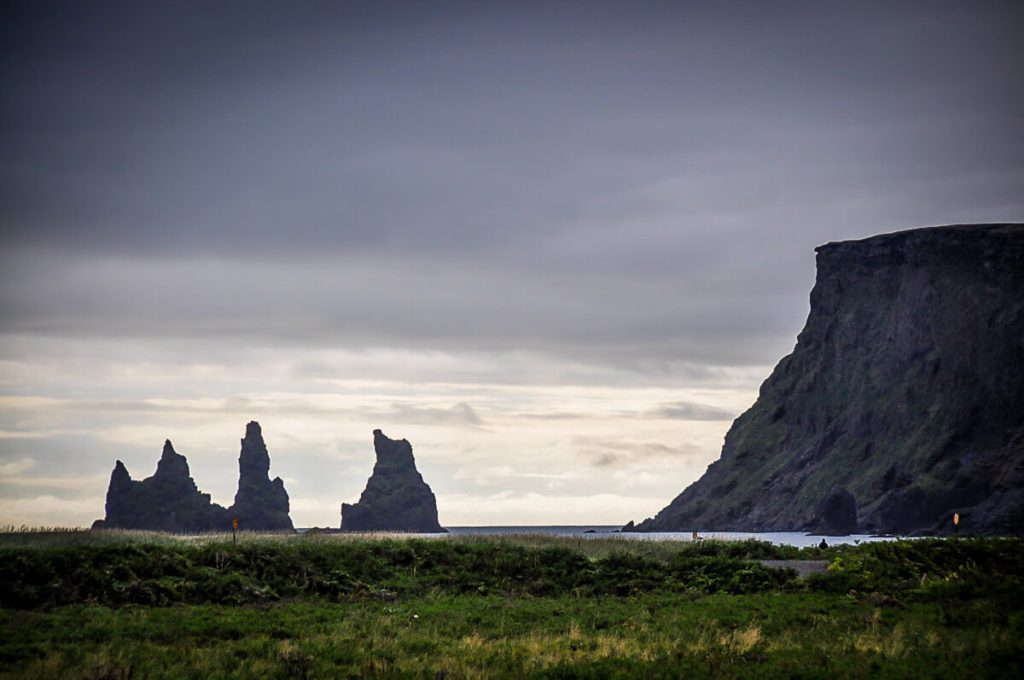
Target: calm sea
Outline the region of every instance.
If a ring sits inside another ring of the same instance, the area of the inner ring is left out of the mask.
[[[501,526],[447,527],[451,534],[474,535],[542,534],[561,536],[573,536],[585,538],[615,537],[631,540],[668,540],[687,541],[692,540],[692,532],[617,533],[618,526],[596,525],[560,525],[558,526]],[[756,539],[770,542],[774,544],[800,547],[815,546],[824,538],[829,545],[891,540],[900,538],[895,536],[856,535],[840,536],[825,536],[795,532],[775,532],[753,533],[731,532],[699,532],[699,537],[706,539],[737,540]]]

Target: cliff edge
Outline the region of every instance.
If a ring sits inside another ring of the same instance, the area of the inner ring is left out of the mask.
[[[817,279],[810,296],[810,313],[793,352],[781,360],[764,384],[754,405],[734,421],[725,439],[720,459],[653,518],[623,530],[811,531],[825,533],[951,533],[953,512],[959,513],[962,533],[1021,533],[1024,529],[1024,225],[992,224],[923,228],[817,247]]]

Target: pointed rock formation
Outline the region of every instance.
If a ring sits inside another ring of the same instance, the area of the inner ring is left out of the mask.
[[[200,492],[190,474],[186,458],[174,451],[171,441],[167,439],[155,475],[140,481],[133,481],[122,461],[117,461],[112,473],[107,495],[105,519],[94,523],[94,528],[117,528],[193,532],[230,529],[230,520],[224,507],[212,503],[210,495]]]
[[[229,510],[211,502],[210,494],[200,492],[190,474],[187,458],[175,452],[170,440],[166,441],[154,475],[141,481],[132,480],[124,464],[118,459],[112,472],[107,494],[105,519],[94,522],[93,528],[116,528],[184,532],[230,531],[232,517],[238,517],[240,530],[294,530],[289,515],[289,499],[281,478],[269,479],[269,457],[258,423],[249,422],[239,460],[240,478],[234,505]]]
[[[260,426],[256,421],[248,422],[245,437],[241,442],[241,450],[239,460],[239,482],[234,504],[230,509],[231,517],[238,518],[240,529],[249,530],[293,530],[293,525],[289,515],[289,498],[281,478],[277,476],[272,482],[269,477],[270,460],[268,451],[263,439]]]
[[[1024,529],[1024,225],[998,224],[926,228],[825,245],[817,248],[817,280],[810,296],[811,310],[793,352],[782,360],[761,387],[757,402],[734,422],[725,439],[720,459],[655,517],[623,530],[656,531],[700,530],[925,533],[951,533],[953,512],[959,512],[961,533],[1021,533]]]
[[[126,519],[133,516],[133,485],[138,483],[132,481],[130,475],[122,461],[117,460],[111,476],[107,494],[105,508],[107,521],[122,524]],[[106,524],[103,519],[96,522]]]
[[[376,462],[366,487],[356,504],[341,504],[342,531],[385,531],[427,533],[438,533],[446,531],[439,524],[435,496],[416,468],[411,445],[407,440],[391,440],[378,429],[373,431]]]

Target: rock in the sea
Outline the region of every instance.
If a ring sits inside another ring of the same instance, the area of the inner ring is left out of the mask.
[[[289,514],[289,500],[281,478],[269,479],[269,457],[258,423],[249,422],[239,461],[239,483],[234,505],[228,509],[211,502],[210,494],[200,492],[190,474],[187,458],[174,451],[171,441],[167,439],[155,475],[140,481],[132,480],[124,464],[117,460],[108,487],[105,518],[94,523],[93,528],[116,528],[184,532],[231,531],[232,518],[238,518],[241,530],[293,530]]]
[[[925,228],[824,245],[817,249],[817,280],[810,296],[811,310],[793,352],[782,360],[761,387],[757,402],[731,425],[719,461],[654,517],[635,526],[640,531],[718,530],[913,533],[951,533],[953,512],[960,513],[960,533],[1021,533],[1024,529],[1024,225],[997,224]]]
[[[289,514],[289,498],[281,478],[277,477],[271,481],[269,477],[270,458],[258,422],[252,421],[247,424],[245,438],[241,440],[241,450],[239,460],[239,481],[234,503],[229,510],[233,518],[238,518],[240,530],[294,530]]]
[[[379,429],[374,431],[375,465],[366,487],[356,504],[341,504],[341,530],[346,531],[384,531],[430,533],[438,533],[446,531],[439,524],[435,497],[430,488],[417,470],[410,443],[404,439],[398,441],[389,439]]]
[[[225,508],[211,502],[211,495],[200,492],[190,474],[186,457],[174,451],[171,441],[167,439],[154,476],[134,482],[121,461],[117,461],[112,473],[106,501],[106,518],[94,523],[93,528],[112,528],[194,532],[230,529],[230,519]]]

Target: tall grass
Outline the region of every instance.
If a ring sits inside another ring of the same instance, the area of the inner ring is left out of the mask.
[[[187,536],[131,531],[12,530],[0,533],[0,679],[25,677],[154,678],[207,677],[863,677],[1021,677],[1024,667],[1024,539],[921,540],[802,550],[754,541],[652,542],[609,537],[505,536],[443,536],[241,533],[233,546],[230,534]],[[759,559],[827,558],[829,573],[803,580],[759,565]]]
[[[808,677],[834,678],[895,677],[1001,678],[1020,677],[1023,647],[1018,629],[1006,619],[1013,611],[996,600],[961,604],[952,609],[953,623],[943,623],[937,605],[920,602],[880,609],[869,601],[818,593],[785,594],[713,595],[698,600],[655,594],[634,598],[505,598],[497,596],[423,596],[392,605],[367,600],[344,603],[290,601],[267,607],[136,607],[112,610],[104,607],[71,607],[45,612],[0,612],[0,678],[43,677],[108,678],[260,677],[280,678],[369,677],[523,678],[528,677],[667,677],[721,678]]]
[[[490,545],[502,547],[547,548],[567,549],[593,559],[601,558],[618,552],[665,561],[682,552],[693,555],[718,556],[753,559],[819,559],[843,550],[844,546],[826,550],[780,546],[752,539],[736,540],[712,539],[697,542],[668,540],[644,541],[618,536],[560,536],[548,534],[443,534],[431,535],[379,532],[357,533],[322,533],[262,532],[240,531],[234,539],[241,545],[331,545],[375,541],[379,542],[440,541],[455,545]],[[189,534],[117,529],[92,530],[83,528],[14,526],[0,527],[0,548],[59,548],[134,544],[171,546],[232,544],[233,538],[231,532],[217,532]]]

